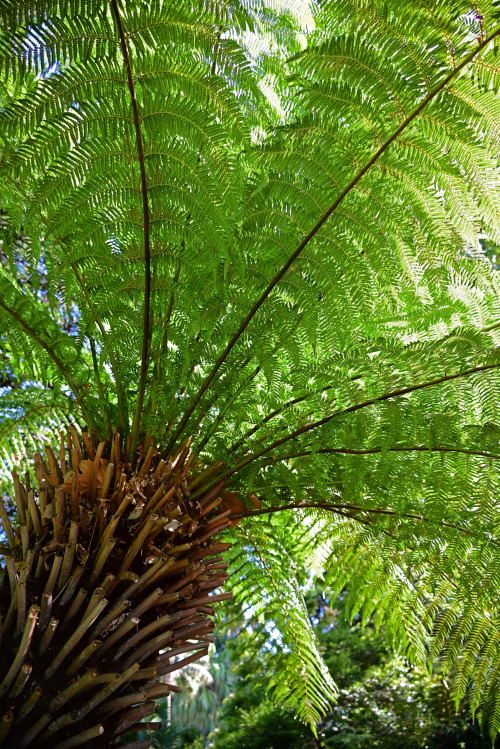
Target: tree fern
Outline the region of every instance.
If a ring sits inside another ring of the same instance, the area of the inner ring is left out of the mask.
[[[20,645],[23,621],[8,614],[28,553],[39,554],[34,521],[46,487],[26,508],[23,503],[36,479],[51,475],[59,490],[62,524],[48,529],[64,557],[72,521],[87,519],[80,552],[90,560],[109,520],[64,488],[63,460],[30,476],[31,457],[61,429],[85,427],[84,462],[99,448],[108,461],[119,452],[127,482],[134,483],[151,444],[156,462],[192,450],[195,471],[182,499],[195,515],[206,496],[235,547],[230,557],[235,597],[275,623],[283,639],[271,681],[276,698],[294,705],[302,719],[316,721],[334,694],[309,627],[296,570],[311,566],[339,591],[350,579],[351,612],[388,622],[395,641],[413,658],[432,658],[442,651],[454,674],[457,699],[469,692],[472,708],[493,736],[499,731],[498,565],[499,357],[499,282],[480,241],[500,242],[498,59],[500,16],[496,3],[345,0],[313,4],[259,1],[96,3],[90,0],[3,3],[0,43],[2,156],[0,304],[2,371],[8,384],[0,402],[3,486],[15,467],[14,503],[4,505],[3,524],[15,509],[19,515],[2,546],[5,556],[1,610]],[[49,740],[54,683],[32,712],[25,739],[13,725],[23,704],[39,694],[28,679],[19,692],[4,699],[2,733],[12,742]],[[104,706],[100,714],[61,727],[61,746],[79,738],[108,743],[113,729]],[[40,591],[28,579],[26,606],[41,606]],[[154,558],[152,534],[141,537],[145,560]],[[149,491],[155,492],[153,462],[144,471]],[[12,666],[9,652],[2,661],[2,679]],[[120,563],[111,559],[104,571],[116,574]],[[148,714],[138,697],[134,715]],[[83,661],[76,676],[90,679]],[[36,624],[33,644],[44,635]]]

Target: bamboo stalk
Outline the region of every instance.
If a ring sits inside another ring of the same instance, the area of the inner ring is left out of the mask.
[[[147,689],[146,694],[146,699],[160,699],[172,693],[176,688],[174,685],[168,684],[159,683]]]
[[[152,507],[152,512],[157,514],[161,508],[163,508],[166,503],[172,498],[176,490],[175,486],[166,492],[164,496],[159,499]],[[172,519],[174,518],[169,518]]]
[[[23,690],[31,674],[33,666],[31,664],[25,663],[22,667],[15,681],[10,694],[11,698],[15,698],[19,696]]]
[[[34,575],[34,579],[36,580],[40,579],[43,570],[44,570],[46,558],[46,554],[42,552],[39,555],[36,568]]]
[[[141,669],[134,674],[130,679],[131,682],[136,681],[150,680],[155,678],[158,674],[158,667],[151,667],[147,668]]]
[[[27,655],[29,647],[38,616],[40,610],[38,606],[32,605],[27,617],[21,641],[16,655],[9,670],[0,686],[0,699],[8,691],[22,666]]]
[[[152,477],[152,482],[155,482],[161,478],[163,474],[164,470],[167,465],[166,461],[162,459],[161,458],[156,467]]]
[[[191,639],[202,634],[209,634],[214,630],[215,626],[213,622],[203,617],[202,621],[198,620],[184,627],[177,629],[174,633],[175,640],[184,640]]]
[[[114,432],[112,442],[111,444],[110,463],[118,464],[120,457],[120,435],[118,432]]]
[[[17,584],[13,595],[11,598],[10,604],[2,626],[3,631],[6,632],[9,630],[12,623],[17,610],[18,604],[18,595]]]
[[[105,577],[103,582],[101,586],[103,589],[105,596],[107,596],[111,585],[115,578],[116,577],[112,573],[108,573]]]
[[[28,552],[26,560],[27,575],[26,578],[27,580],[31,577],[33,565],[39,549],[35,548],[31,548]]]
[[[210,582],[203,582],[198,584],[198,589],[203,592],[207,593],[211,592],[224,585],[227,580],[228,576],[224,575],[223,577],[217,578]]]
[[[161,548],[167,556],[175,556],[183,552],[191,549],[193,545],[193,542],[188,542],[169,548],[167,548],[169,541]]]
[[[98,617],[108,603],[108,599],[101,599],[90,612],[87,617],[82,620],[74,632],[54,659],[45,673],[45,678],[48,679],[55,673],[64,660],[85,634],[90,626]]]
[[[16,715],[15,722],[18,723],[24,720],[31,711],[35,706],[40,698],[43,694],[42,688],[37,685],[34,685],[34,688],[31,694],[19,708]]]
[[[212,616],[215,614],[215,610],[212,607],[206,606],[201,605],[196,607],[196,611]]]
[[[212,464],[207,468],[200,472],[194,475],[190,482],[188,480],[188,484],[190,491],[194,490],[201,482],[205,480],[216,471],[224,465],[223,461],[219,459]]]
[[[221,480],[210,489],[200,501],[204,513],[207,514],[210,510],[207,509],[209,504],[216,498],[219,493],[224,487],[224,480]],[[217,498],[217,503],[223,499],[221,498]],[[196,493],[200,493],[200,489],[199,491]]]
[[[106,528],[99,542],[99,547],[105,546],[108,540],[114,533],[123,513],[119,513],[119,509],[110,519]]]
[[[74,451],[72,456],[73,472],[71,487],[71,512],[72,518],[76,518],[79,514],[79,480],[78,461],[76,451]],[[73,467],[76,463],[76,469]]]
[[[57,744],[53,749],[71,749],[74,747],[79,746],[103,734],[105,728],[101,725],[97,725],[84,731],[71,738],[69,738]]]
[[[53,527],[53,531],[54,539],[60,544],[64,543],[63,542],[62,528],[59,515],[58,516],[57,511],[51,518]]]
[[[217,543],[210,547],[202,549],[189,554],[189,558],[193,561],[196,561],[203,558],[215,555],[228,550],[231,546],[231,543]]]
[[[10,590],[10,596],[11,600],[14,598],[17,586],[18,575],[16,565],[14,559],[10,556],[5,556],[5,562],[9,578]]]
[[[191,608],[192,613],[188,616],[187,615],[180,619],[171,627],[174,631],[174,635],[177,636],[177,633],[184,630],[189,629],[189,625],[196,623],[208,624],[209,620],[204,615],[196,614],[195,610]]]
[[[43,655],[50,645],[53,637],[58,626],[59,620],[55,618],[51,618],[43,635],[38,649],[37,654],[39,656]]]
[[[176,573],[180,570],[184,568],[189,566],[191,560],[185,558],[176,562],[170,566],[168,570],[168,574],[166,574],[166,577],[169,577]]]
[[[71,713],[66,713],[51,722],[44,733],[41,737],[41,741],[45,743],[47,739],[52,739],[54,734],[63,728],[65,728],[70,725],[74,722]]]

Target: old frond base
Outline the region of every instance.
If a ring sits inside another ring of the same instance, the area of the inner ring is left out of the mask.
[[[206,654],[213,630],[212,603],[230,597],[231,593],[212,593],[223,585],[228,575],[221,554],[229,545],[221,542],[220,532],[229,525],[230,510],[220,510],[222,482],[204,494],[200,490],[204,477],[191,469],[193,458],[186,443],[164,461],[154,445],[139,451],[137,459],[130,463],[121,449],[119,433],[110,441],[98,443],[96,436],[71,428],[69,434],[61,437],[59,457],[49,446],[35,456],[36,486],[32,486],[27,473],[24,482],[14,473],[15,498],[19,523],[14,529],[3,503],[0,507],[8,544],[2,548],[6,571],[0,591],[1,650],[0,663],[0,746],[63,749],[84,744],[100,747],[123,746],[123,735],[159,727],[156,722],[140,722],[155,712],[157,700],[178,688],[168,682],[168,674]],[[150,745],[150,739],[132,743],[136,747]],[[190,489],[196,486],[196,499],[190,500]]]

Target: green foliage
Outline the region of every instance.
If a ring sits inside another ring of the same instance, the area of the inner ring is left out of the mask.
[[[208,483],[228,479],[243,498],[251,491],[271,510],[294,506],[282,519],[250,518],[232,532],[236,545],[231,568],[237,600],[275,624],[282,636],[271,675],[275,697],[312,724],[324,714],[335,691],[308,620],[301,585],[312,564],[338,593],[351,579],[350,611],[386,621],[389,633],[411,659],[432,659],[444,649],[458,701],[469,691],[473,709],[493,736],[500,730],[500,632],[498,627],[500,403],[500,278],[484,255],[479,239],[500,242],[498,3],[486,0],[479,9],[465,1],[400,3],[395,0],[331,0],[317,3],[253,0],[99,3],[94,0],[1,1],[0,8],[2,247],[0,274],[1,367],[31,385],[24,389],[9,388],[0,401],[0,437],[8,468],[17,443],[31,451],[30,432],[65,419],[79,418],[104,435],[116,427],[137,446],[138,438],[152,434],[160,447],[188,436],[202,464],[223,461]],[[74,325],[66,326],[70,309],[77,310]]]
[[[330,602],[319,585],[305,595],[309,613],[326,664],[339,685],[338,701],[318,726],[318,738],[314,737],[309,729],[299,723],[291,710],[271,700],[268,690],[266,640],[255,620],[220,623],[217,647],[210,660],[210,670],[216,673],[219,663],[232,666],[231,692],[212,714],[212,707],[204,712],[202,692],[212,694],[213,684],[201,685],[184,693],[182,702],[190,704],[199,725],[203,712],[216,728],[209,734],[194,728],[195,723],[184,723],[184,713],[172,714],[172,725],[159,736],[158,745],[168,749],[202,749],[206,746],[216,749],[275,749],[288,747],[321,749],[366,749],[373,746],[418,749],[486,749],[491,746],[489,739],[481,736],[478,726],[472,724],[465,701],[456,708],[447,685],[442,680],[437,661],[432,673],[409,663],[400,655],[392,655],[384,627],[377,633],[372,623],[362,629],[359,619],[350,623],[346,615],[346,595]]]

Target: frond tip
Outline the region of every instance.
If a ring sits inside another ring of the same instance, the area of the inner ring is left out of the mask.
[[[65,439],[62,433],[59,459],[49,445],[45,446],[46,460],[37,452],[35,459],[37,490],[31,488],[28,473],[24,486],[14,472],[15,496],[19,526],[14,529],[2,504],[1,508],[8,544],[0,549],[5,561],[3,583],[0,589],[1,633],[15,648],[4,648],[0,660],[0,742],[7,738],[12,748],[77,746],[91,741],[93,747],[120,746],[122,734],[159,726],[154,723],[138,723],[156,710],[156,700],[177,689],[160,678],[207,654],[213,628],[211,603],[231,597],[231,593],[209,594],[223,585],[227,577],[220,553],[230,546],[221,542],[220,532],[229,524],[227,513],[218,511],[220,485],[198,500],[190,500],[188,477],[193,458],[186,444],[166,460],[162,460],[153,444],[131,464],[121,451],[119,433],[109,442],[101,442],[84,432],[81,440],[74,426]],[[179,662],[176,657],[191,652]]]

